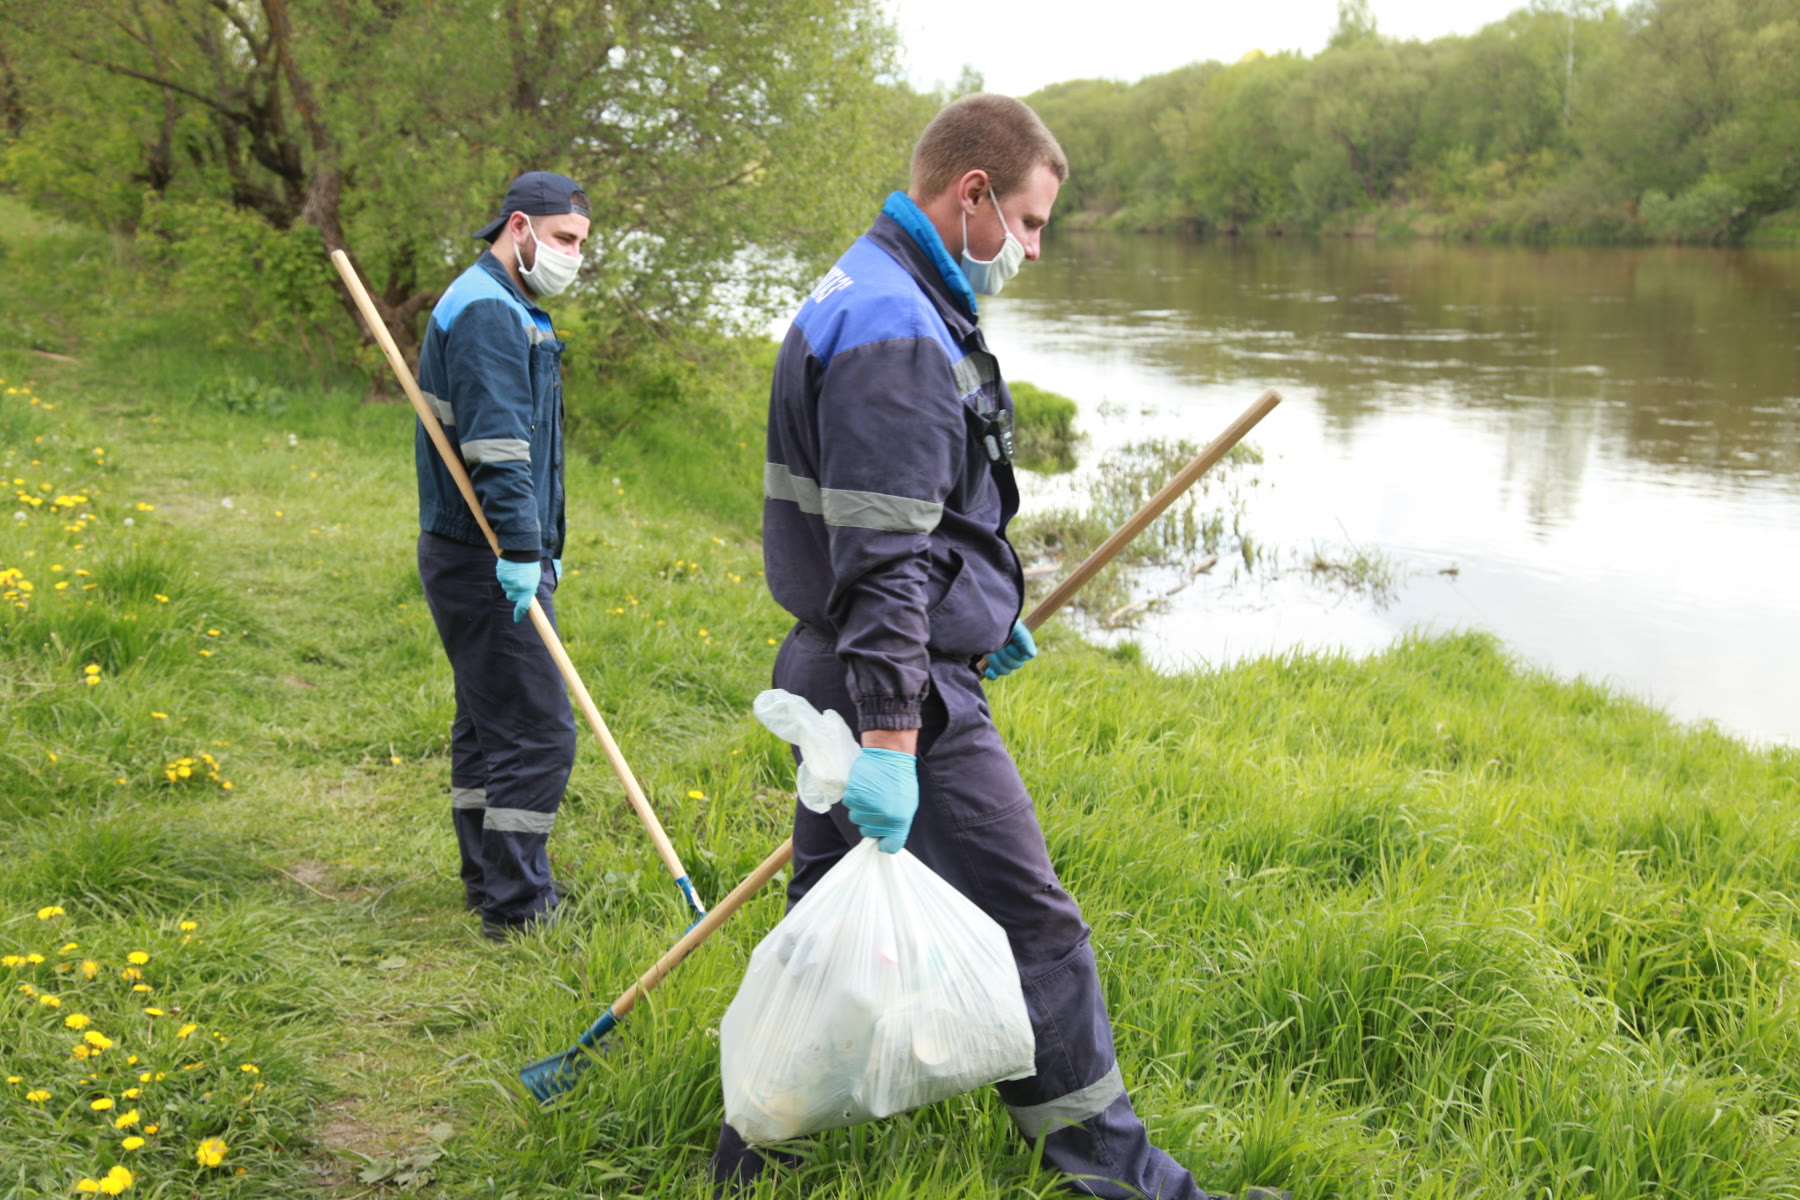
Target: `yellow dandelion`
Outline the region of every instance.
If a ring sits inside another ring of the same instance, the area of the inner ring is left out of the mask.
[[[64,1024],[69,1028],[77,1030],[84,1029],[91,1023],[91,1019],[84,1014],[76,1013],[71,1013],[64,1018]]]
[[[18,955],[6,955],[0,958],[0,966],[4,966],[10,968],[16,968],[25,965],[25,957]]]
[[[47,920],[56,916],[65,915],[65,908],[55,905],[50,905],[38,909],[36,915],[39,920]]]
[[[121,970],[120,977],[127,981],[138,980],[142,978],[142,972],[134,967],[128,967]]]
[[[102,1097],[95,1100],[90,1103],[90,1108],[96,1111],[103,1111],[108,1110],[114,1107],[115,1101],[109,1097]]]
[[[162,720],[167,720],[167,714],[162,712],[152,711],[150,714],[153,719]]]
[[[114,1126],[118,1129],[126,1129],[140,1122],[140,1112],[134,1108],[114,1118]]]
[[[23,1081],[21,1076],[15,1076],[7,1076],[7,1084],[17,1084]]]
[[[59,953],[72,953],[80,948],[79,944],[74,942],[69,942],[59,948]]]
[[[129,1136],[122,1140],[121,1144],[121,1148],[125,1150],[134,1150],[142,1147],[145,1143],[146,1139],[138,1135]]]
[[[170,603],[168,596],[161,594],[152,594],[155,600],[160,603]]]
[[[83,975],[90,980],[96,978],[99,973],[101,968],[99,962],[92,960],[85,960],[80,963],[80,969]]]
[[[689,799],[700,800],[705,799],[704,793],[699,790],[689,790],[687,794]]]
[[[198,1028],[197,1024],[192,1023],[188,1023],[181,1026],[178,1030],[176,1036],[183,1039],[190,1037]]]
[[[75,1184],[75,1191],[82,1193],[98,1193],[100,1189],[100,1182],[93,1179],[84,1177]]]
[[[50,1092],[44,1089],[36,1089],[27,1092],[25,1097],[27,1101],[35,1103],[42,1103],[46,1101],[50,1098]]]
[[[141,1095],[142,1089],[135,1087],[126,1090],[121,1093],[121,1097],[125,1099],[136,1099]]]
[[[133,986],[131,990],[135,993],[148,993],[154,990],[150,985],[142,983],[138,983]]]
[[[96,664],[90,663],[84,669],[84,674],[91,676],[98,676],[101,672],[101,668]]]
[[[180,922],[178,928],[184,932],[196,930],[198,927],[197,922],[189,920]]]
[[[240,1065],[240,1071],[249,1074],[260,1074],[259,1068],[255,1064],[249,1063],[244,1063]]]
[[[222,1139],[214,1137],[203,1140],[196,1148],[195,1157],[201,1166],[211,1168],[220,1166],[228,1150],[226,1143]]]
[[[62,1003],[60,998],[52,994],[43,994],[37,997],[39,1002],[42,1006],[54,1008],[60,1007]]]
[[[100,1050],[110,1049],[114,1043],[109,1037],[96,1030],[88,1030],[84,1035],[84,1041]]]
[[[148,1135],[154,1135],[160,1131],[160,1126],[157,1124],[149,1124],[144,1127],[144,1133]]]
[[[143,1010],[146,1016],[155,1017],[160,1017],[166,1014],[163,1009],[152,1007],[148,1007]]]
[[[138,951],[134,951],[127,954],[127,961],[135,965],[140,965],[147,964],[151,958],[146,952]]]
[[[84,1043],[77,1043],[72,1049],[72,1054],[78,1059],[84,1060],[98,1053],[90,1046]]]
[[[99,1182],[99,1190],[102,1194],[119,1195],[132,1186],[135,1181],[133,1173],[123,1166],[114,1166]]]

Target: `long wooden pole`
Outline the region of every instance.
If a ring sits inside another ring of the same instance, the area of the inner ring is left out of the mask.
[[[568,1090],[584,1065],[583,1054],[609,1035],[637,1001],[790,862],[792,837],[783,843],[614,1001],[569,1050],[534,1062],[520,1072],[521,1080],[533,1095],[546,1102]],[[1109,563],[1134,538],[1208,470],[1281,401],[1278,393],[1270,388],[1166,484],[1023,619],[1025,624],[1034,631],[1065,605],[1073,594]]]
[[[556,665],[655,848],[695,917],[707,915],[683,865],[548,618],[534,595],[529,610],[531,621]],[[483,511],[460,453],[450,442],[435,412],[428,405],[391,335],[375,309],[346,252],[335,249],[330,257],[364,320],[376,338],[430,440],[434,444],[496,557],[501,553],[499,542]]]

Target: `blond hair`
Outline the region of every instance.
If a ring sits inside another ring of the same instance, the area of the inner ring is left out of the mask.
[[[943,108],[926,127],[914,149],[911,162],[911,191],[919,200],[936,196],[970,170],[986,170],[992,191],[1008,196],[1021,188],[1039,166],[1049,166],[1061,181],[1066,182],[1069,171],[1066,155],[1054,137],[1029,105],[1011,97],[988,93],[976,93],[959,98]]]

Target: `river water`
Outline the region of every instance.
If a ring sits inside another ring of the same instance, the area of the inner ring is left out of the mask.
[[[1753,742],[1800,742],[1800,253],[1679,249],[1502,249],[1266,239],[1240,242],[1059,232],[1002,295],[983,301],[983,325],[1005,373],[1075,398],[1084,439],[1075,475],[1027,479],[1027,509],[1068,502],[1107,453],[1152,436],[1205,443],[1269,386],[1285,399],[1248,438],[1267,458],[1246,498],[1245,526],[1282,561],[1374,550],[1397,569],[1397,587],[1387,600],[1321,585],[1297,565],[1271,576],[1220,564],[1124,632],[1088,628],[1100,640],[1131,638],[1160,666],[1211,665],[1298,648],[1374,652],[1407,630],[1488,629],[1524,661],[1563,677],[1584,677]],[[1180,571],[1139,581],[1160,592]]]

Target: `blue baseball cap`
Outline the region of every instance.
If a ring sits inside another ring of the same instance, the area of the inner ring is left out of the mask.
[[[575,181],[564,175],[541,171],[531,171],[520,175],[508,189],[498,217],[470,236],[492,243],[511,214],[520,211],[528,216],[574,214],[591,217],[588,196]]]

